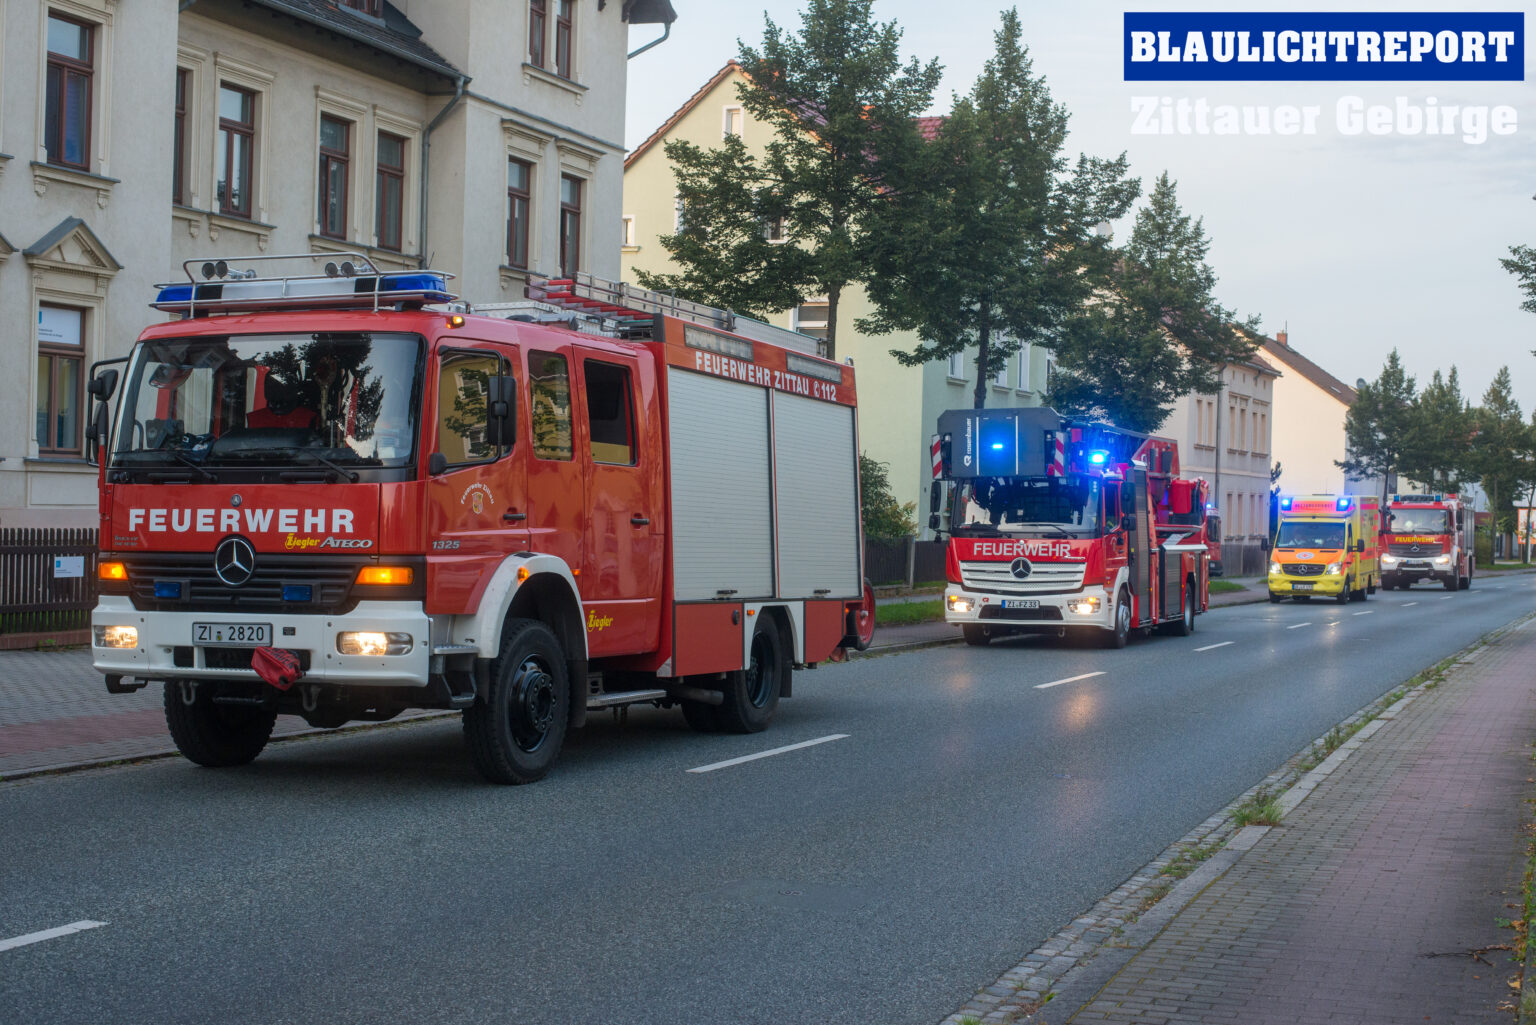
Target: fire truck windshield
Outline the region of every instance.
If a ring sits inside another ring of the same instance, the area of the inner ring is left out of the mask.
[[[1428,509],[1394,508],[1389,515],[1388,532],[1396,534],[1444,534],[1449,532],[1448,521],[1448,511],[1443,509]]]
[[[396,467],[408,465],[414,458],[422,339],[412,333],[339,333],[196,336],[151,340],[140,345],[130,364],[114,438],[111,466],[123,469],[193,467],[208,476],[217,467],[309,466]]]
[[[1099,479],[1093,477],[983,478],[962,483],[956,497],[953,532],[957,534],[1037,533],[1078,536],[1094,535],[1101,523],[1101,496]]]
[[[1344,549],[1346,537],[1346,527],[1343,522],[1331,521],[1290,520],[1280,523],[1275,548]]]

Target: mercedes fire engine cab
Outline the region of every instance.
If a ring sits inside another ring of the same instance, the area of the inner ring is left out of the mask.
[[[1092,633],[1112,647],[1124,647],[1131,631],[1166,624],[1176,633],[1188,634],[1208,604],[1208,555],[1206,541],[1206,488],[1202,481],[1180,479],[1176,442],[1099,424],[1066,419],[1050,408],[946,411],[939,416],[930,526],[940,530],[945,481],[950,482],[945,620],[961,626],[967,644],[986,645],[992,638],[1020,632]]]
[[[1385,588],[1405,588],[1422,579],[1438,580],[1447,591],[1470,588],[1475,570],[1474,516],[1469,503],[1460,495],[1432,494],[1400,494],[1391,496],[1382,523],[1381,580]]]
[[[162,287],[154,307],[182,318],[146,329],[123,363],[121,397],[109,430],[106,409],[119,369],[93,370],[101,491],[100,601],[93,614],[93,661],[114,694],[163,682],[166,719],[179,750],[203,766],[245,764],[264,748],[278,713],[298,714],[317,728],[392,717],[407,708],[460,709],[471,762],[490,781],[521,784],[541,777],[590,710],[644,703],[679,707],[697,730],[760,731],[792,688],[792,668],[843,658],[846,646],[868,646],[874,597],[863,581],[853,368],[816,357],[814,339],[590,277],[532,282],[531,301],[475,310],[454,302],[442,274],[381,272],[351,253],[294,276],[258,276],[276,257],[209,262],[189,282]]]

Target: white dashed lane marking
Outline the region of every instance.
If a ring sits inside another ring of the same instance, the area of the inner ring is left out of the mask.
[[[1308,622],[1302,622],[1287,627],[1288,630],[1292,630],[1312,625]]]
[[[1105,671],[1096,671],[1038,685],[1035,685],[1035,689],[1045,689],[1055,687],[1064,684],[1074,682],[1099,676],[1105,675]]]
[[[81,920],[67,925],[28,934],[0,941],[0,952],[103,926],[108,923],[89,920]]]
[[[1374,610],[1367,610],[1353,613],[1354,616],[1359,616],[1372,614]]]
[[[688,769],[689,773],[704,773],[790,752],[829,742],[848,738],[847,734],[834,734],[806,741],[706,765]]]
[[[1226,641],[1193,649],[1197,652],[1203,652],[1234,644],[1234,641]]]

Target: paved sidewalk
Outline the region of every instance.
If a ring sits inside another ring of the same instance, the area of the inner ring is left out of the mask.
[[[1032,1017],[1001,1005],[981,1020],[1083,1025],[1265,1025],[1513,1022],[1520,994],[1509,982],[1520,973],[1509,949],[1515,934],[1499,922],[1519,918],[1536,722],[1536,628],[1515,628],[1467,656],[1439,683],[1400,702],[1290,791],[1280,826],[1240,831],[1226,850],[1185,882],[1194,895],[1131,956],[1107,948],[1059,981],[1056,998]],[[1177,889],[1166,899],[1174,904],[1188,896]],[[1125,961],[1109,974],[1101,962]]]

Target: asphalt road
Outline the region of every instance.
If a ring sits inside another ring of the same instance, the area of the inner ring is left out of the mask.
[[[1173,842],[1342,718],[1437,660],[1536,607],[1536,576],[1480,577],[1471,592],[1381,592],[1364,604],[1248,605],[1201,616],[1194,637],[1137,639],[1123,652],[1073,648],[1033,639],[909,652],[797,674],[796,694],[767,733],[746,737],[691,734],[676,711],[635,710],[623,726],[605,716],[573,737],[553,776],[529,788],[485,786],[469,769],[456,720],[276,744],[248,769],[209,771],[176,759],[0,784],[0,1022],[186,1022],[809,1023],[935,1023]],[[702,773],[687,770],[837,734],[843,737]],[[82,921],[106,924],[15,947],[8,940]]]

